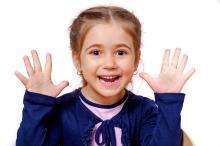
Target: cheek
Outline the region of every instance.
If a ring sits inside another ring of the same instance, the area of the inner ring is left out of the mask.
[[[120,61],[119,64],[120,68],[122,69],[125,74],[130,75],[132,76],[134,71],[135,71],[135,67],[134,62],[133,60],[129,61]]]
[[[94,61],[90,59],[91,60],[84,59],[81,64],[81,68],[83,72],[84,75],[87,75],[96,73],[98,67],[97,62]]]

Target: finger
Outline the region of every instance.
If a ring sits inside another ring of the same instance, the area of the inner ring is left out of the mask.
[[[191,76],[195,73],[195,68],[191,68],[185,75],[184,78],[184,82],[188,81]]]
[[[176,68],[178,64],[179,58],[181,51],[181,49],[180,48],[176,48],[174,55],[172,59],[171,66],[175,68]]]
[[[187,63],[188,57],[187,55],[183,55],[183,57],[179,66],[178,69],[183,72],[185,68]]]
[[[31,52],[33,59],[34,69],[37,73],[38,72],[42,71],[42,69],[40,61],[36,50],[32,50]]]
[[[31,64],[28,56],[24,56],[23,59],[26,69],[28,75],[31,76],[33,73],[34,75],[34,70]]]
[[[152,87],[153,81],[154,78],[149,75],[148,73],[142,72],[138,75],[147,82],[150,87]]]
[[[26,85],[28,81],[28,79],[23,75],[19,72],[17,71],[15,71],[15,74],[17,78],[21,81],[24,86],[26,86]]]
[[[46,56],[46,62],[45,67],[45,71],[49,78],[51,78],[52,66],[52,58],[51,60],[52,57],[50,53],[47,53]]]
[[[63,81],[57,85],[57,90],[58,88],[59,93],[65,88],[69,85],[69,82],[65,81]]]
[[[166,49],[164,53],[163,59],[162,63],[161,72],[166,69],[169,65],[169,64],[170,50],[168,49]]]

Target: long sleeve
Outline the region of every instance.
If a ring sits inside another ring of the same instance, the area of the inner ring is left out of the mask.
[[[58,145],[59,137],[59,125],[55,123],[57,122],[57,118],[54,116],[56,111],[54,107],[56,106],[56,98],[40,94],[27,91],[26,90],[24,97],[24,106],[22,116],[22,120],[19,128],[17,134],[16,146],[54,146]],[[52,134],[49,133],[54,133]]]
[[[182,109],[185,94],[181,93],[155,93],[155,98],[156,106],[155,104],[149,109],[144,109],[144,116],[142,121],[141,130],[140,136],[141,146],[181,146],[182,137],[181,122],[181,118],[180,114]]]

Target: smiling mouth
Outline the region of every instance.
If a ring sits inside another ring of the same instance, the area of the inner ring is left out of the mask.
[[[117,81],[120,77],[121,76],[115,75],[111,76],[98,76],[100,80],[102,80],[106,82],[110,82],[109,83]]]

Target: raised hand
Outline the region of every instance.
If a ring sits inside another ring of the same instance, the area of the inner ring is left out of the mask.
[[[177,48],[172,59],[171,63],[169,62],[170,54],[170,50],[166,49],[164,54],[163,61],[160,74],[155,78],[151,77],[149,74],[145,73],[144,72],[140,73],[140,77],[142,77],[148,84],[152,89],[155,92],[159,93],[163,93],[168,92],[177,93],[181,92],[182,89],[187,80],[194,74],[195,70],[196,69],[192,68],[185,74],[184,75],[184,70],[187,63],[188,57],[187,55],[183,55],[183,57],[180,63],[178,65],[179,60],[180,52],[181,54],[181,49],[179,48]]]
[[[64,88],[68,86],[69,83],[66,81],[64,81],[58,84],[59,85],[54,85],[52,81],[51,82],[52,63],[51,54],[47,53],[46,56],[46,61],[45,66],[43,71],[42,68],[37,52],[34,50],[31,51],[31,52],[33,60],[33,67],[29,60],[28,56],[24,56],[23,58],[27,73],[29,77],[30,78],[25,77],[24,75],[17,71],[15,71],[15,74],[17,77],[23,84],[28,91],[42,94],[55,97],[59,95],[59,94]]]

